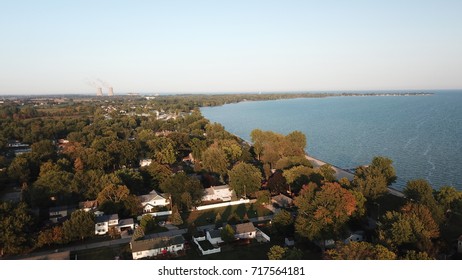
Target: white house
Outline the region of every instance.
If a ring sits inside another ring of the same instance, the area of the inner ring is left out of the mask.
[[[95,235],[103,235],[107,233],[108,233],[110,227],[115,226],[113,227],[117,227],[119,222],[118,214],[113,214],[111,215],[103,215],[95,217]]]
[[[152,159],[142,159],[142,161],[141,159],[139,163],[141,168],[142,167],[143,167],[151,165],[152,161]]]
[[[205,194],[202,199],[202,201],[211,201],[216,200],[227,201],[231,201],[233,194],[233,190],[230,189],[228,185],[223,185],[221,186],[212,186],[208,188],[205,189]]]
[[[218,243],[223,243],[223,241],[221,237],[221,230],[209,230],[211,231],[206,231],[206,239],[213,245],[220,244]]]
[[[138,196],[141,202],[143,208],[143,212],[151,212],[154,207],[160,207],[169,205],[169,200],[159,194],[154,190],[149,193],[150,194]]]
[[[235,227],[235,238],[242,239],[254,239],[256,236],[256,229],[251,221],[246,223],[238,224]]]
[[[351,242],[360,242],[364,240],[364,232],[362,231],[358,231],[351,233],[344,241],[345,244],[347,244]]]
[[[146,239],[145,240],[133,241],[129,244],[132,251],[132,256],[134,260],[144,258],[155,256],[160,255],[158,254],[175,253],[184,249],[185,240],[182,235],[178,235],[170,237],[161,237]]]

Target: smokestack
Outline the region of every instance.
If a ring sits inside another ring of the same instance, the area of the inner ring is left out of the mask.
[[[96,95],[98,96],[102,96],[103,94],[102,93],[102,89],[103,88],[99,87],[98,86]]]
[[[108,90],[108,96],[113,96],[114,95],[113,91],[113,87],[109,87]]]

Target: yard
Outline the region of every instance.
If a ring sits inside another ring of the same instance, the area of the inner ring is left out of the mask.
[[[245,213],[249,219],[257,217],[261,217],[273,214],[272,212],[266,208],[260,205],[252,204],[241,204],[231,206],[216,208],[206,210],[183,213],[183,219],[186,224],[189,225],[193,223],[197,226],[201,226],[215,223],[215,219],[218,213],[220,213],[222,222],[226,222],[235,219],[236,223],[237,222],[244,219]]]
[[[113,260],[117,258],[122,259],[132,259],[129,244],[123,244],[121,245],[101,247],[90,249],[76,251],[72,251],[70,258],[72,260],[78,259],[76,260]]]

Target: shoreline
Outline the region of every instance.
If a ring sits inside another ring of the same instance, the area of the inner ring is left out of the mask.
[[[312,157],[305,153],[305,157],[312,163],[314,167],[318,167],[322,165],[327,164],[331,165],[335,172],[336,179],[338,180],[344,177],[351,181],[354,179],[354,173],[351,172],[344,169],[331,164],[316,158]],[[405,197],[404,193],[399,190],[396,189],[391,187],[387,187],[390,194],[403,198]]]

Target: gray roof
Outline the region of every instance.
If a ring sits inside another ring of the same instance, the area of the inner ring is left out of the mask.
[[[136,241],[132,241],[131,244],[132,252],[137,252],[163,248],[168,247],[173,245],[177,245],[184,244],[185,240],[183,236],[181,235],[175,235],[177,236],[167,237],[160,237],[142,240]]]
[[[96,223],[107,222],[111,220],[118,220],[118,214],[112,214],[110,215],[104,215],[95,217],[95,221]]]
[[[237,224],[236,227],[235,233],[238,234],[247,233],[256,231],[256,230],[252,222],[248,222],[248,223]]]
[[[119,224],[117,225],[121,226],[125,226],[134,225],[134,219],[132,218],[126,218],[128,219],[123,219],[119,220]]]
[[[212,230],[208,231],[211,238],[216,238],[221,237],[221,230]]]

